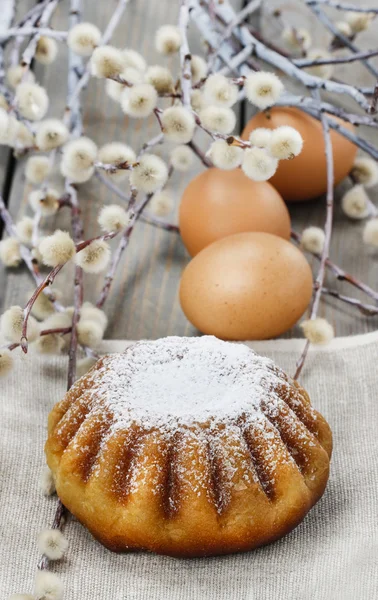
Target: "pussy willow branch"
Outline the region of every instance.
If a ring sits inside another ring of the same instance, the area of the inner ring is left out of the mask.
[[[326,206],[326,217],[324,230],[325,234],[325,238],[320,260],[319,270],[314,285],[314,296],[311,310],[310,319],[315,319],[318,312],[325,276],[327,260],[329,259],[330,247],[332,232],[334,204],[334,167],[332,143],[328,118],[323,112],[321,118],[325,147],[325,151],[327,167],[327,183]],[[294,379],[298,379],[303,367],[308,351],[310,343],[307,339],[302,353],[298,361]],[[313,98],[320,103],[320,97],[319,90],[313,90]]]
[[[302,110],[307,108],[315,112],[320,116],[320,112],[326,112],[330,115],[336,116],[345,121],[357,126],[360,125],[364,125],[370,127],[378,128],[378,123],[377,118],[369,115],[359,115],[345,111],[343,108],[334,105],[328,102],[322,101],[320,105],[320,111],[319,110],[319,105],[315,103],[312,98],[305,96],[293,95],[287,92],[284,92],[275,104],[278,106],[291,106],[299,108]]]
[[[13,37],[27,37],[36,34],[40,36],[44,36],[55,39],[59,41],[63,41],[67,39],[68,32],[64,31],[55,30],[50,28],[42,27],[29,26],[29,27],[18,28],[18,27],[9,28],[6,33],[2,34],[0,37],[0,44],[1,44]]]
[[[100,43],[102,45],[107,44],[111,38],[118,24],[127,5],[130,0],[119,0],[117,5],[105,30]],[[90,61],[88,61],[84,71],[68,100],[65,115],[65,122],[69,118],[69,114],[72,110],[77,98],[88,83],[90,78]]]
[[[178,225],[168,222],[159,217],[152,215],[149,213],[144,212],[140,215],[139,219],[144,222],[153,226],[170,232],[179,234],[179,229]]]
[[[65,327],[67,328],[54,328],[41,330],[39,333],[39,336],[42,337],[49,335],[65,335],[71,332],[73,328],[69,327]],[[13,344],[4,345],[0,347],[0,349],[6,349],[10,351],[12,351],[21,346],[21,343],[11,343]]]
[[[210,52],[208,58],[208,67],[210,73],[213,69],[220,50],[225,41],[226,41],[232,36],[234,28],[238,26],[242,23],[247,20],[249,16],[258,10],[261,6],[263,0],[250,0],[245,6],[242,10],[237,13],[233,20],[228,26],[225,30],[218,42],[217,47],[210,47]]]
[[[71,389],[76,377],[77,353],[78,342],[77,327],[80,316],[80,312],[83,300],[83,275],[81,267],[75,266],[74,277],[74,309],[71,326],[72,330],[70,339],[69,350],[67,382],[67,390]],[[81,218],[76,189],[66,179],[65,186],[65,190],[70,199],[71,217],[71,222],[74,242],[78,242],[83,234],[83,226]],[[67,84],[67,94],[69,98],[78,79],[82,64],[82,60],[70,50],[69,53],[69,64]],[[72,104],[70,113],[67,115],[66,122],[72,132],[75,127],[81,132],[80,97],[79,93]],[[62,529],[68,511],[59,498],[52,526],[53,529]],[[70,29],[81,21],[81,0],[71,0],[69,21]],[[43,555],[38,564],[38,568],[41,570],[48,568],[50,560]]]
[[[65,507],[62,503],[60,499],[58,499],[57,507],[56,510],[51,528],[54,529],[61,529],[65,521],[67,513],[67,509]],[[36,565],[39,570],[44,570],[48,568],[50,561],[44,554]]]
[[[368,112],[370,106],[364,95],[351,85],[323,79],[310,74],[303,71],[294,65],[292,61],[287,58],[268,48],[254,36],[250,32],[246,26],[241,26],[235,30],[234,34],[245,46],[249,48],[251,54],[281,70],[287,75],[297,80],[309,89],[323,89],[327,91],[349,96],[363,109]],[[222,19],[226,26],[231,22],[234,14],[232,9],[227,1],[217,5],[216,11],[218,16]],[[199,13],[204,11],[200,6],[198,0],[193,0],[198,7]]]
[[[213,46],[217,47],[217,38],[213,31],[210,30],[210,23],[208,14],[196,0],[192,0],[195,2],[195,9],[191,12],[193,20],[206,40]],[[337,131],[375,159],[378,160],[378,149],[370,143],[349,130],[334,120],[330,120],[329,124],[331,128]],[[321,113],[326,103],[322,103],[321,110],[315,106],[311,106],[301,100],[302,96],[296,97],[285,94],[282,101],[279,100],[277,104],[298,106],[303,110],[312,116],[320,120]],[[251,45],[247,44],[243,50],[233,57],[233,65],[239,65],[241,74],[248,74],[249,70],[245,65],[251,52]],[[225,1],[221,9],[226,12],[227,18],[222,13],[222,17],[225,27],[232,19],[234,14],[230,6]],[[277,63],[278,52],[273,51],[268,55],[262,53],[261,57],[279,67],[280,59]],[[294,68],[294,72],[288,67],[288,74],[299,80],[297,74],[303,72],[284,57],[280,57],[286,61],[286,66],[290,65]],[[222,52],[230,52],[229,43],[224,43]],[[366,100],[365,109],[370,113],[370,104]],[[368,123],[374,126],[371,117],[366,117]],[[238,38],[242,43],[244,39],[237,31]],[[267,48],[261,41],[260,48]],[[269,58],[273,55],[274,59],[273,63]],[[245,38],[245,26],[242,27],[243,30]],[[323,83],[325,80],[317,78]],[[346,116],[346,120],[351,119]]]
[[[38,263],[33,258],[29,248],[20,242],[20,252],[23,260],[37,285],[41,284],[44,278],[39,272]],[[17,232],[10,214],[5,205],[2,197],[0,195],[0,216],[5,225],[5,228],[9,236],[12,236],[18,238]],[[63,310],[63,306],[57,302],[53,293],[49,290],[45,288],[44,292],[46,295],[52,302],[56,310],[60,311]]]
[[[355,62],[365,58],[374,57],[378,55],[378,49],[373,50],[357,52],[348,56],[342,57],[335,57],[319,59],[314,60],[305,58],[299,59],[293,59],[292,63],[301,68],[306,68],[311,66],[326,65],[341,64]]]
[[[49,274],[44,278],[40,284],[33,293],[31,297],[28,301],[24,309],[24,317],[22,331],[21,346],[24,353],[27,353],[28,347],[27,330],[28,320],[32,309],[39,295],[49,286],[53,283],[57,275],[61,270],[63,268],[64,264],[57,266],[49,272]]]
[[[327,259],[326,264],[327,268],[333,273],[338,281],[344,281],[364,292],[368,296],[375,300],[378,304],[378,291],[376,291],[366,284],[362,282],[356,277],[346,271],[337,265],[329,259]],[[296,243],[301,244],[301,235],[291,229],[291,237]],[[321,255],[315,253],[311,253],[317,260],[321,260]]]
[[[363,7],[358,4],[348,3],[339,2],[334,0],[305,0],[308,6],[318,5],[319,4],[327,6],[332,7],[339,10],[365,13],[369,13],[378,14],[378,8],[370,7]]]
[[[313,4],[309,4],[308,0],[305,0],[305,2],[313,13],[325,27],[335,38],[341,41],[344,46],[348,48],[355,53],[359,53],[359,48],[347,37],[342,34],[335,26],[330,19],[319,6]],[[361,62],[365,67],[368,71],[376,77],[378,77],[378,69],[374,66],[367,60],[361,58]]]
[[[322,295],[328,295],[337,299],[345,303],[353,306],[357,308],[363,315],[368,316],[374,316],[378,314],[378,307],[374,305],[365,303],[355,298],[344,295],[335,290],[331,289],[327,287],[322,287]]]
[[[39,32],[34,35],[24,51],[21,60],[21,64],[24,69],[24,74],[29,68],[36,51],[38,42],[41,36]],[[40,27],[45,28],[49,22],[60,0],[50,0],[42,12],[41,16],[37,22],[37,30]]]
[[[181,35],[182,42],[180,48],[180,78],[182,98],[182,105],[186,107],[191,107],[191,56],[187,36],[187,32],[189,21],[189,0],[182,0],[179,15],[178,25]]]
[[[97,308],[102,308],[107,300],[115,275],[118,266],[123,253],[128,245],[137,220],[139,216],[147,205],[152,196],[148,195],[143,200],[133,211],[133,215],[130,220],[129,224],[124,231],[114,254],[112,260],[109,270],[105,278],[104,284],[96,304]]]

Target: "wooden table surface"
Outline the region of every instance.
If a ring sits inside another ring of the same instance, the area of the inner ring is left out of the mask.
[[[127,339],[155,338],[166,335],[194,335],[198,333],[185,318],[178,303],[178,287],[181,273],[189,258],[178,235],[138,222],[120,266],[105,308],[109,317],[108,338]],[[157,132],[155,119],[139,121],[128,119],[117,104],[105,94],[104,82],[92,79],[82,97],[85,134],[93,138],[98,145],[117,140],[128,143],[137,149]],[[141,52],[150,64],[165,63],[165,59],[157,56],[153,46],[153,32],[159,25],[176,21],[179,2],[171,0],[131,0],[116,30],[112,43],[120,47],[131,47]],[[376,288],[378,287],[378,253],[370,250],[362,244],[362,232],[363,224],[349,221],[341,212],[339,198],[349,184],[345,182],[337,188],[334,232],[330,257],[341,266]],[[10,211],[15,220],[31,212],[26,199],[32,187],[26,183],[23,175],[25,159],[17,160],[13,170],[8,150],[4,149],[1,155],[0,175],[4,183]],[[349,335],[371,331],[377,327],[378,317],[365,317],[355,310],[335,301],[322,300],[320,315],[326,317],[334,324],[337,335]],[[65,104],[67,69],[67,49],[61,44],[57,61],[48,68],[36,67],[37,78],[48,90],[50,98],[49,116],[61,115]],[[94,177],[91,181],[79,187],[86,238],[99,232],[96,219],[100,205],[122,202]],[[5,269],[0,266],[0,310],[12,304],[23,304],[34,285],[25,269]],[[288,2],[273,0],[267,7],[269,11],[276,6],[284,8],[290,22],[308,27],[318,43],[327,39],[327,35],[300,0]],[[290,207],[293,227],[299,231],[308,225],[322,225],[325,217],[325,201],[322,199]],[[103,30],[115,5],[115,0],[96,2],[84,0],[84,19],[94,22]],[[187,182],[203,168],[198,161],[194,170],[187,174],[174,175],[170,187],[175,194],[176,208],[170,219],[175,223],[181,193]],[[364,85],[372,85],[372,78],[358,66],[339,67],[339,73]],[[103,282],[101,276],[85,275],[85,300],[96,301]],[[72,267],[66,266],[56,286],[63,291],[63,301],[68,304],[72,303],[72,285],[64,283],[72,280]],[[69,227],[68,209],[63,209],[56,219],[45,219],[42,230],[49,232],[58,226],[62,228]],[[67,29],[69,1],[62,0],[52,23],[58,29]],[[263,30],[277,38],[277,27],[271,18],[263,15],[262,24]],[[336,282],[330,275],[327,282],[331,287],[362,298],[354,289]],[[371,32],[360,37],[364,49],[376,46],[374,26]],[[194,50],[200,51],[201,47],[194,29],[191,35]],[[286,337],[301,336],[298,326],[287,332]],[[23,12],[32,2],[20,1],[18,9]],[[56,185],[62,189],[62,179],[56,174]],[[371,199],[378,199],[375,189]],[[235,7],[241,3],[233,1]]]

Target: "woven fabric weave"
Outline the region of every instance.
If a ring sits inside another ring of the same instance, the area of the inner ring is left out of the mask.
[[[378,415],[377,389],[378,385],[378,333],[336,340],[324,349],[312,349],[300,381],[310,393],[313,404],[328,419],[334,434],[334,452],[329,483],[324,497],[295,531],[285,538],[269,546],[250,553],[205,559],[177,559],[145,554],[116,555],[101,547],[80,524],[71,518],[65,529],[69,542],[69,550],[65,559],[52,567],[61,575],[65,588],[64,600],[351,600],[376,598],[378,591],[378,497],[377,474],[378,439],[377,431]],[[38,558],[36,539],[39,531],[51,523],[56,504],[56,497],[45,499],[38,490],[38,477],[44,463],[43,450],[48,412],[65,391],[66,359],[62,357],[31,356],[19,362],[10,377],[1,381],[0,432],[0,600],[15,592],[31,592]],[[304,340],[281,340],[250,344],[255,350],[272,358],[291,375],[295,369],[295,362]],[[119,352],[126,346],[126,342],[104,342],[103,352]]]

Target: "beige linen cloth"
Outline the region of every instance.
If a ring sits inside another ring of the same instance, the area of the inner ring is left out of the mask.
[[[69,548],[66,558],[53,567],[60,574],[65,586],[64,600],[340,600],[372,600],[378,598],[378,358],[378,332],[372,334],[335,340],[327,348],[311,350],[301,381],[310,393],[313,403],[328,419],[335,435],[331,477],[324,497],[295,531],[285,538],[269,546],[250,553],[205,559],[177,559],[145,554],[116,555],[101,547],[80,524],[71,518],[66,526]],[[65,358],[31,356],[22,362],[7,380],[1,380],[0,463],[0,600],[6,600],[11,593],[31,591],[38,555],[35,539],[39,531],[51,523],[56,504],[56,497],[46,499],[38,492],[38,477],[44,461],[43,452],[48,412],[65,391]],[[250,344],[259,352],[271,357],[291,375],[294,371],[296,358],[303,346],[303,340],[281,340]],[[104,352],[122,351],[127,342],[105,342]]]

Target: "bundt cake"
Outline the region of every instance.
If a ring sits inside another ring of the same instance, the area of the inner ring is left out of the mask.
[[[244,345],[220,341],[213,337],[206,336],[198,338],[169,337],[155,341],[141,341],[129,347],[123,353],[102,357],[88,374],[80,379],[53,409],[49,418],[49,433],[46,448],[47,461],[54,474],[58,494],[64,504],[104,546],[116,551],[147,550],[173,556],[203,556],[250,550],[279,538],[294,528],[322,495],[328,478],[332,441],[330,428],[322,416],[312,408],[308,395],[302,387],[283,373],[272,361],[257,354]]]

